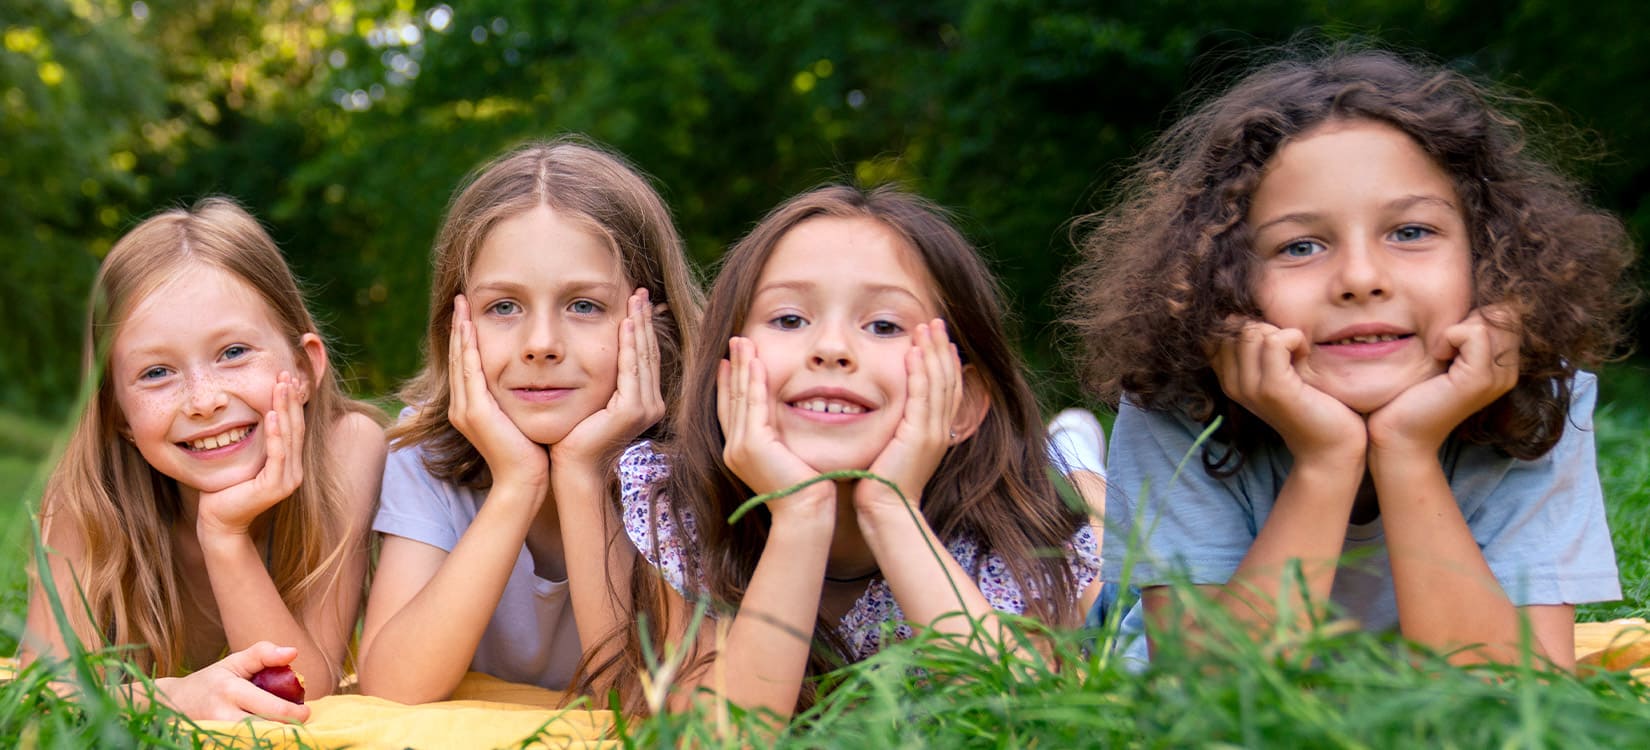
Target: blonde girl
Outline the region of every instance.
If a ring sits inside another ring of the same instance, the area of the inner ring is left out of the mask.
[[[365,692],[409,703],[446,698],[467,670],[559,690],[573,684],[581,658],[600,659],[621,619],[617,590],[626,590],[633,551],[620,537],[610,487],[613,459],[633,438],[666,434],[661,419],[677,395],[682,341],[695,330],[701,303],[668,211],[648,182],[619,157],[581,141],[565,139],[522,146],[481,167],[453,199],[434,248],[434,275],[425,368],[401,394],[410,406],[395,429],[375,529],[385,535],[362,634],[361,683]]]
[[[139,668],[155,676],[156,697],[194,718],[237,719],[252,714],[290,721],[307,719],[308,709],[259,690],[247,678],[267,666],[290,665],[307,678],[308,698],[326,696],[336,687],[356,616],[368,560],[366,533],[384,455],[384,438],[372,407],[350,400],[341,389],[320,336],[292,274],[271,239],[256,220],[227,198],[209,198],[186,210],[169,210],[138,225],[111,248],[94,281],[84,350],[89,396],[44,494],[40,519],[54,591],[33,580],[22,660],[64,656],[65,632],[89,646],[124,645]],[[58,598],[69,622],[56,622],[49,601]]]

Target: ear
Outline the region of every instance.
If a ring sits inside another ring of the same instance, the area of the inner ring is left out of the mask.
[[[988,390],[984,381],[974,366],[970,364],[963,367],[962,374],[962,402],[952,422],[953,446],[971,437],[979,428],[989,411],[991,404]]]
[[[300,340],[300,347],[310,363],[309,374],[298,373],[300,402],[307,404],[315,383],[324,379],[328,370],[329,361],[324,343],[318,335],[312,332],[303,334]]]

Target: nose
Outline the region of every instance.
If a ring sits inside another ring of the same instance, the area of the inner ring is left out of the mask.
[[[545,314],[532,316],[526,328],[522,349],[522,358],[528,362],[549,362],[558,361],[563,358],[564,337],[559,327],[559,322],[553,314]]]
[[[1391,296],[1392,282],[1388,265],[1389,259],[1381,242],[1366,240],[1344,243],[1337,254],[1339,261],[1336,268],[1333,293],[1343,302],[1357,302],[1384,299]]]
[[[815,335],[812,340],[809,355],[809,364],[812,369],[837,369],[852,370],[857,367],[857,361],[851,341],[850,326],[839,322],[818,323],[813,328]]]
[[[190,416],[209,416],[228,406],[228,397],[225,388],[210,374],[194,374],[187,378],[186,410]]]

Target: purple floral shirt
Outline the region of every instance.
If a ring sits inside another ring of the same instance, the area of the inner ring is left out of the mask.
[[[651,487],[670,473],[664,456],[654,451],[650,442],[642,442],[628,448],[619,461],[623,522],[629,538],[671,586],[684,595],[689,594],[686,578],[687,558],[694,551],[681,543],[685,539],[696,545],[699,536],[695,517],[683,513],[677,533],[678,520],[662,502],[654,511],[650,529]],[[896,637],[903,639],[913,635],[886,581],[878,575],[838,624],[838,634],[848,643],[855,661],[865,659],[881,649],[882,624],[897,622]],[[971,537],[947,540],[945,547],[964,570],[978,569],[976,582],[989,604],[997,610],[1022,615],[1026,609],[1026,598],[1002,557],[988,553],[981,563],[978,544]],[[1091,526],[1084,524],[1065,545],[1065,557],[1074,574],[1077,591],[1082,591],[1096,579],[1100,564],[1097,541]]]

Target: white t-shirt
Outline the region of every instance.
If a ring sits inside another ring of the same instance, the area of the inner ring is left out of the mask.
[[[470,669],[509,681],[560,690],[568,686],[581,653],[567,581],[550,581],[536,576],[532,556],[523,542],[504,589],[470,663]],[[440,481],[425,469],[421,446],[394,449],[387,458],[379,508],[372,528],[376,531],[428,544],[450,552],[474,519],[487,493]],[[440,648],[443,644],[427,644],[431,648]]]

